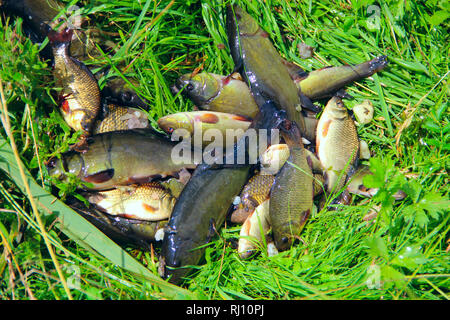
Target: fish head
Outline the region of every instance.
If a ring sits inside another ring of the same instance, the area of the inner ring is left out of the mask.
[[[200,106],[205,104],[211,99],[216,96],[220,88],[220,84],[217,80],[212,74],[204,72],[205,73],[191,74],[186,74],[177,79],[175,86],[177,90],[182,90],[196,105]]]
[[[49,160],[46,166],[49,176],[54,177],[58,179],[63,180],[67,177],[67,173],[77,175],[77,176],[81,173],[83,166],[83,160],[81,156],[77,154],[73,154],[71,155],[67,155],[60,159],[56,158]]]
[[[292,220],[294,219],[289,219],[283,224],[276,228],[276,232],[274,232],[274,241],[276,246],[279,251],[287,250],[291,247],[293,242],[297,239],[309,217],[311,213],[311,209],[307,209],[300,215],[300,219]]]
[[[161,118],[157,121],[159,127],[168,134],[172,134],[175,130],[179,129],[183,129],[187,131],[187,133],[192,133],[193,129],[193,123],[186,114],[182,113],[175,113],[177,114],[172,114],[165,116]],[[185,134],[180,135],[185,137]],[[178,131],[181,132],[181,130]]]
[[[333,96],[328,102],[324,110],[324,111],[331,120],[343,120],[348,117],[348,112],[341,98],[337,96]]]
[[[49,160],[46,164],[47,171],[49,176],[59,179],[63,178],[65,175],[64,162],[62,159],[54,158]]]

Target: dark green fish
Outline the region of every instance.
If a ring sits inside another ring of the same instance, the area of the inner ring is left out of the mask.
[[[165,136],[151,129],[135,129],[131,130],[109,132],[92,136],[87,139],[87,150],[83,152],[73,152],[63,155],[62,160],[56,159],[47,165],[49,175],[64,179],[67,172],[75,175],[87,184],[86,188],[98,190],[110,189],[117,186],[149,182],[156,178],[176,175],[184,168],[194,169],[196,165],[192,163],[175,163],[172,159],[172,150],[177,143],[170,140]]]

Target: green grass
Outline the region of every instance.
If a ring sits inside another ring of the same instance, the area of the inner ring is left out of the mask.
[[[388,55],[390,64],[384,71],[349,87],[348,92],[355,98],[344,102],[350,108],[368,98],[375,106],[374,121],[358,128],[359,137],[368,142],[373,158],[369,164],[376,173],[369,183],[381,191],[371,200],[354,197],[352,204],[338,211],[321,211],[312,217],[301,234],[302,239],[289,250],[272,257],[262,254],[246,261],[240,260],[235,246],[240,226],[228,225],[220,230],[220,236],[208,246],[203,263],[184,285],[195,297],[218,299],[449,299],[450,283],[449,235],[448,194],[449,141],[448,86],[449,44],[449,7],[446,1],[393,1],[379,6],[372,1],[346,2],[320,2],[236,1],[247,9],[268,33],[281,55],[308,70],[334,65],[359,63],[382,54]],[[167,114],[192,109],[192,103],[182,95],[173,96],[170,89],[177,77],[199,67],[206,71],[226,74],[234,69],[225,34],[223,3],[215,1],[161,2],[124,0],[115,2],[101,0],[89,2],[82,11],[91,16],[93,24],[112,34],[110,38],[119,48],[112,56],[104,55],[86,62],[95,71],[102,67],[111,66],[110,76],[124,76],[139,81],[137,91],[150,103],[149,117],[155,127],[157,118]],[[23,36],[20,19],[3,21],[0,30],[0,77],[8,106],[11,128],[22,161],[40,188],[52,192],[51,182],[42,168],[44,161],[65,151],[78,137],[64,122],[51,95],[53,84],[50,66],[38,59],[38,48]],[[0,177],[0,299],[69,299],[50,256],[19,175],[2,155]],[[96,248],[66,233],[58,220],[40,207],[47,235],[54,249],[58,263],[74,299],[151,299],[188,297],[186,291],[169,291],[113,261],[117,256],[104,257],[110,243]],[[154,247],[155,254],[125,248],[152,273],[156,276],[158,246]],[[299,57],[297,46],[302,41],[316,48],[313,58],[304,60]],[[388,196],[401,188],[407,193],[406,199],[392,204]],[[60,186],[52,191],[60,197],[73,193],[73,187]],[[377,218],[368,222],[363,219],[373,207],[381,208]],[[8,150],[9,144],[1,144],[1,152]],[[6,130],[1,131],[3,138],[7,139]],[[107,79],[99,81],[102,87]]]

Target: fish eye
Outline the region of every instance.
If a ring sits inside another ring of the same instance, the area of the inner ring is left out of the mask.
[[[129,92],[126,92],[122,93],[122,100],[125,101],[130,101],[131,99],[131,94]]]
[[[283,237],[281,240],[283,244],[287,244],[288,242],[288,238],[287,237]]]
[[[194,85],[190,83],[186,86],[186,90],[191,91],[194,89]]]
[[[170,127],[169,126],[167,130],[169,133],[173,133],[174,129],[175,128]]]

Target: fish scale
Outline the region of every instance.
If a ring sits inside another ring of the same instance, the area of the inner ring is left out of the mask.
[[[136,186],[130,186],[118,188],[106,191],[102,191],[91,194],[87,198],[89,202],[98,206],[103,211],[109,214],[129,218],[150,221],[156,221],[169,218],[176,200],[167,190],[158,183],[147,183]]]
[[[277,175],[270,194],[270,209],[269,214],[273,230],[275,244],[278,250],[285,250],[291,246],[294,237],[299,235],[313,208],[313,174],[307,159],[308,155],[305,148],[295,146],[290,148],[290,155],[287,161]]]
[[[70,41],[73,31],[71,30],[65,30],[60,33],[52,32],[49,33],[49,39],[52,44],[55,62],[54,71],[53,71],[57,86],[63,90],[59,93],[64,99],[61,109],[65,120],[72,129],[76,130],[82,130],[85,134],[89,134],[100,110],[100,92],[98,84],[95,78],[88,68],[81,62],[70,56]]]
[[[330,192],[334,189],[338,191],[344,186],[346,176],[350,170],[357,161],[359,146],[359,140],[354,122],[349,115],[341,99],[337,97],[333,97],[327,104],[317,126],[316,151],[319,159],[324,169],[326,178],[327,191]],[[339,176],[342,172],[343,176],[338,182]]]

